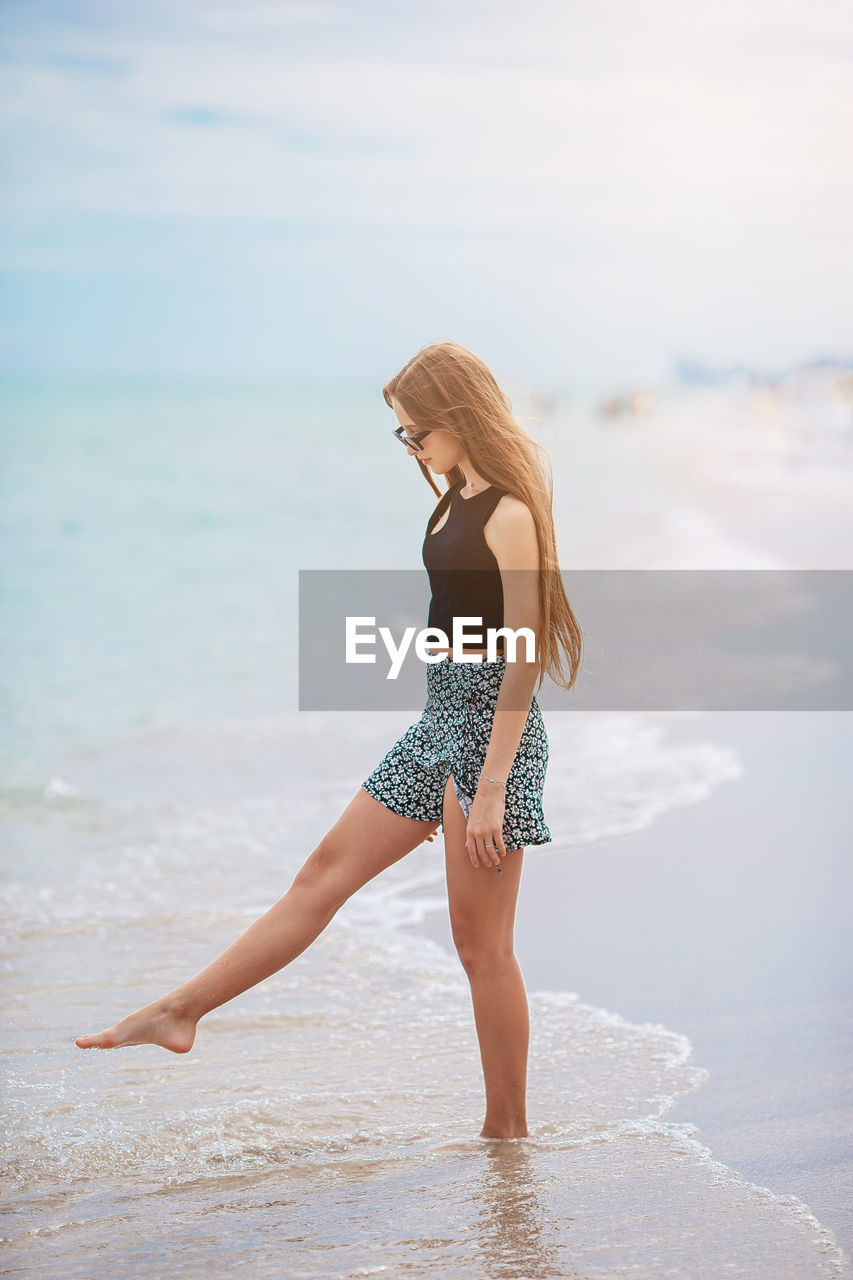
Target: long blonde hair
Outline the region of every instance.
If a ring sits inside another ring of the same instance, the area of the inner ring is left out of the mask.
[[[446,341],[423,347],[382,389],[389,407],[393,396],[419,429],[447,429],[457,437],[476,472],[491,484],[516,496],[529,508],[535,522],[540,555],[540,688],[546,671],[557,685],[569,691],[579,672],[583,648],[582,631],[567,598],[559,568],[553,517],[553,481],[550,459],[545,448],[521,427],[513,416],[511,402],[498,385],[493,373],[477,356],[456,342]],[[456,465],[446,476],[448,489],[465,480],[463,469]],[[437,498],[443,496],[425,465],[418,459],[419,467]],[[568,674],[563,660],[568,657]]]

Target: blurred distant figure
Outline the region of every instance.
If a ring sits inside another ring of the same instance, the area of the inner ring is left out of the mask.
[[[629,393],[616,395],[606,398],[599,402],[598,411],[599,417],[611,420],[626,416],[637,417],[654,410],[656,403],[656,396],[651,390],[638,389]]]

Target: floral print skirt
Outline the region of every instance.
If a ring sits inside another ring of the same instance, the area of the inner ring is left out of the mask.
[[[452,772],[455,791],[467,820],[487,753],[497,699],[507,663],[504,656],[493,662],[455,662],[448,659],[427,665],[427,702],[421,717],[408,728],[362,784],[365,790],[394,812],[417,820],[443,821],[443,795],[448,776]],[[534,693],[516,755],[507,779],[503,828],[504,846],[509,850],[550,843],[552,838],[541,807],[550,746],[540,707]]]

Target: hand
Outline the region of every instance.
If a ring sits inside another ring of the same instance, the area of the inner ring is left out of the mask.
[[[489,792],[476,791],[469,815],[466,836],[466,850],[473,866],[495,866],[500,869],[500,859],[506,856],[502,830],[505,807],[504,789],[490,786]]]
[[[432,831],[428,833],[425,837],[425,841],[433,841],[439,829],[440,824],[437,824]]]

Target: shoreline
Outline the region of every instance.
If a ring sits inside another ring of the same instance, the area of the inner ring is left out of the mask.
[[[843,982],[850,948],[841,910],[852,886],[845,851],[842,765],[853,746],[853,717],[844,713],[715,713],[663,718],[672,741],[708,739],[734,746],[744,766],[744,777],[716,788],[708,799],[671,810],[643,830],[570,850],[528,849],[517,913],[516,950],[529,992],[568,991],[633,1023],[656,1023],[690,1038],[693,1064],[711,1073],[699,1088],[677,1099],[666,1119],[698,1125],[697,1139],[721,1162],[752,1183],[803,1202],[849,1256],[853,1253],[853,1158],[845,1141],[845,1117],[853,1100],[853,1055],[847,1031],[853,1010]],[[453,952],[446,911],[410,925]],[[559,804],[546,788],[546,812],[554,832],[560,829]]]

